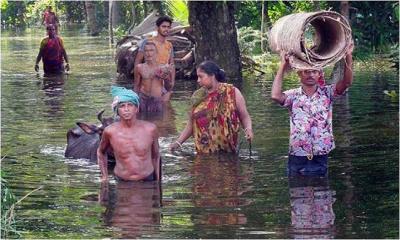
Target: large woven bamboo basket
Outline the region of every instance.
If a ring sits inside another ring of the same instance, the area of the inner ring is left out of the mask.
[[[318,11],[320,12],[299,13],[288,15],[281,18],[275,23],[269,33],[269,44],[271,49],[278,53],[282,51],[290,54],[289,61],[293,69],[300,69],[321,68],[335,63],[345,56],[347,50],[352,42],[351,29],[347,19],[338,13],[333,11]]]

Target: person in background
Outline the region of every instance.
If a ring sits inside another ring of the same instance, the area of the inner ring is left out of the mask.
[[[167,16],[160,16],[156,21],[156,26],[157,34],[156,36],[144,39],[139,45],[139,49],[135,59],[134,65],[135,67],[139,64],[144,62],[145,58],[145,50],[146,42],[149,41],[154,42],[157,51],[157,55],[155,59],[155,63],[162,65],[170,65],[168,67],[171,71],[171,77],[167,80],[164,81],[164,86],[167,92],[171,92],[175,84],[175,77],[176,71],[175,73],[174,56],[173,47],[172,43],[166,40],[169,34],[173,20]],[[134,78],[134,83],[136,80]]]
[[[160,112],[163,110],[164,102],[169,101],[171,95],[171,91],[167,91],[164,86],[164,82],[171,78],[171,71],[168,65],[161,65],[156,63],[155,58],[157,54],[156,50],[157,51],[155,43],[151,41],[147,41],[145,45],[145,62],[137,65],[134,70],[135,76],[134,87],[134,91],[138,92],[140,99],[141,104],[140,107],[140,112]]]
[[[49,25],[54,25],[56,34],[58,34],[59,21],[57,16],[56,15],[52,10],[52,7],[50,6],[48,6],[44,12],[42,18],[42,24],[43,24],[47,27]]]
[[[212,61],[203,61],[197,68],[198,83],[202,87],[194,93],[192,97],[192,104],[188,121],[185,128],[176,141],[170,145],[170,151],[175,150],[183,144],[190,136],[194,137],[195,146],[197,153],[233,152],[236,153],[238,149],[238,135],[241,124],[244,129],[247,141],[251,141],[253,138],[252,121],[246,107],[245,100],[241,93],[237,88],[230,84],[225,83],[225,73],[217,64]]]
[[[39,70],[39,63],[42,59],[43,63],[44,74],[60,74],[64,72],[64,59],[66,63],[65,68],[66,72],[70,70],[68,58],[64,45],[63,39],[56,35],[55,26],[51,24],[46,27],[48,36],[41,41],[39,53],[38,53],[35,64],[35,71],[38,72]]]

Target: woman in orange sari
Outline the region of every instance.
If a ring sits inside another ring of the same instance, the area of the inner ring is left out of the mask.
[[[218,65],[211,61],[203,61],[197,69],[198,82],[202,88],[194,92],[191,100],[192,104],[187,125],[176,141],[169,146],[172,151],[181,146],[190,136],[194,137],[195,146],[197,153],[233,152],[237,152],[238,142],[238,135],[241,123],[248,141],[253,140],[252,122],[246,107],[245,101],[243,96],[237,88],[230,84],[225,83],[225,73]]]

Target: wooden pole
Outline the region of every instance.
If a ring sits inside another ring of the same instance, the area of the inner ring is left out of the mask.
[[[113,44],[114,43],[113,36],[113,23],[112,19],[113,15],[112,17],[113,13],[112,15],[113,9],[113,0],[110,0],[109,3],[109,34],[110,44]]]

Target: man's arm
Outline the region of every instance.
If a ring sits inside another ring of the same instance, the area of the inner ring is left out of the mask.
[[[158,135],[158,131],[156,127],[155,127],[152,132],[153,137],[152,150],[151,148],[152,154],[151,153],[152,159],[152,163],[156,174],[157,180],[158,181],[162,180],[161,179],[161,165],[159,149]]]
[[[283,77],[285,72],[290,66],[288,59],[285,53],[281,51],[281,60],[279,68],[276,75],[272,86],[271,95],[272,100],[280,104],[283,104],[286,98],[286,96],[282,91],[282,85]]]
[[[252,123],[251,118],[247,110],[245,100],[243,96],[240,91],[236,88],[235,89],[235,97],[236,105],[239,115],[240,120],[244,129],[246,135],[246,139],[250,141],[252,141],[253,137],[254,137],[252,127]]]
[[[110,136],[109,132],[106,127],[102,135],[102,136],[99,147],[98,146],[97,152],[98,162],[100,169],[102,177],[101,176],[101,181],[108,181],[108,163],[107,154],[106,152],[108,148],[110,145]]]
[[[65,67],[68,72],[70,69],[69,63],[69,59],[64,46],[64,42],[62,38],[60,37],[58,37],[59,42],[62,48],[62,54],[64,59],[66,63],[66,66]]]
[[[140,91],[141,79],[142,81],[141,74],[141,67],[142,65],[140,64],[136,66],[135,65],[134,72],[134,79],[133,83],[134,89],[135,92],[139,92]]]
[[[137,65],[144,62],[144,52],[139,49],[138,50],[138,51],[136,55],[134,63],[134,64],[135,69]]]
[[[336,93],[340,95],[341,94],[348,88],[351,86],[353,79],[353,72],[352,65],[353,61],[352,58],[352,54],[354,46],[352,43],[348,50],[345,57],[345,68],[344,72],[343,79],[337,82],[336,85]]]
[[[64,47],[63,48],[63,56],[65,60],[66,64],[65,68],[67,72],[68,71],[70,70],[70,69],[68,56]]]
[[[40,48],[40,49],[35,62],[35,67],[34,67],[36,72],[40,71],[39,70],[39,63],[42,58],[42,48]]]

